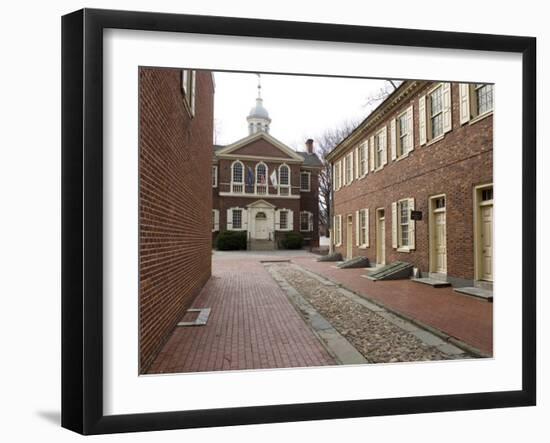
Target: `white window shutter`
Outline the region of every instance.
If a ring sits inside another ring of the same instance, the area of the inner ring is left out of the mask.
[[[451,83],[443,83],[442,89],[443,107],[443,128],[444,134],[452,130],[452,114],[451,91]]]
[[[421,96],[419,99],[419,131],[420,145],[424,145],[427,141],[426,118],[426,96]]]
[[[339,171],[338,172],[338,188],[341,188],[343,183],[342,170],[342,166],[343,160],[342,160],[338,162]]]
[[[361,230],[361,225],[359,222],[359,211],[355,211],[355,246],[359,246],[359,234]]]
[[[185,69],[183,70],[182,71],[182,89],[185,95],[186,97],[188,93],[188,91],[189,71]]]
[[[459,85],[460,107],[460,124],[466,124],[470,119],[470,84],[460,83]]]
[[[336,191],[336,164],[333,164],[332,167],[332,180],[333,190]]]
[[[347,155],[345,155],[342,160],[342,168],[343,172],[342,179],[342,186],[345,186],[347,183],[346,170],[347,172]]]
[[[365,213],[365,246],[369,247],[369,237],[370,233],[369,226],[369,209],[367,208],[368,209],[364,209]],[[384,239],[381,240],[384,241]]]
[[[233,228],[232,222],[233,218],[233,209],[231,208],[226,210],[228,211],[226,212],[227,216],[227,221],[226,219],[227,225],[227,230],[232,230]]]
[[[351,184],[353,182],[354,176],[354,153],[353,151],[349,154],[350,168],[350,179],[348,183],[349,184]]]
[[[191,94],[190,101],[191,109],[191,113],[194,117],[195,113],[196,103],[196,71],[194,70],[192,71],[191,72]]]
[[[338,244],[341,245],[342,243],[342,216],[340,215],[338,215]]]
[[[308,229],[311,233],[313,230],[313,214],[310,212],[308,212]]]
[[[413,106],[411,105],[407,110],[407,125],[408,135],[410,135],[406,138],[408,139],[408,144],[406,148],[407,152],[413,151],[414,147],[414,137],[413,110]]]
[[[394,249],[398,247],[397,236],[397,206],[397,202],[392,202],[392,246]]]
[[[354,151],[355,158],[354,159],[354,165],[355,177],[356,179],[359,178],[359,149],[357,146]]]
[[[409,249],[415,249],[415,220],[411,220],[411,211],[415,209],[415,202],[414,198],[409,198],[408,200],[409,212]]]
[[[371,136],[369,144],[370,144],[370,159],[369,157],[370,169],[372,171],[374,171],[374,162],[375,164],[374,157],[374,136]]]
[[[331,241],[333,245],[336,245],[337,241],[336,240],[336,236],[337,228],[336,230],[337,217],[335,216],[333,216],[332,225],[332,230],[330,231],[331,237]]]
[[[219,231],[219,210],[215,209],[214,210],[214,231]]]
[[[278,231],[280,230],[280,211],[278,208],[275,212],[275,230]]]
[[[247,230],[248,228],[248,212],[246,209],[242,209],[241,215],[242,217],[242,221],[241,226],[243,230]]]
[[[365,169],[364,173],[365,175],[369,173],[370,162],[369,157],[369,141],[367,140],[365,140],[364,146],[365,164]]]
[[[387,148],[388,142],[387,144],[388,136],[388,130],[387,126],[384,126],[382,133],[381,141],[382,145],[382,165],[383,165],[387,164],[388,160],[388,152]]]
[[[391,139],[390,143],[391,149],[391,158],[392,160],[396,160],[397,156],[397,134],[396,119],[392,119],[390,123],[390,131]]]
[[[294,219],[293,212],[292,210],[288,210],[287,215],[287,224],[288,230],[293,230],[293,223]]]

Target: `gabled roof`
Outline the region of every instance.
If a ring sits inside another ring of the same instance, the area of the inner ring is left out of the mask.
[[[322,167],[323,165],[322,161],[319,158],[316,153],[310,153],[303,151],[299,151],[301,152],[296,152],[296,153],[304,158],[304,162],[303,164],[304,166],[315,167]]]
[[[273,146],[277,148],[289,158],[300,163],[304,161],[304,157],[299,154],[266,132],[261,131],[254,134],[252,134],[229,145],[218,149],[219,145],[214,145],[214,149],[216,157],[230,156],[231,158],[233,152],[259,139],[263,139]]]

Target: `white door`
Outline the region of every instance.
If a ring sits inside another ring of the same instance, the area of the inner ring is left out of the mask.
[[[493,280],[493,268],[492,264],[493,246],[493,204],[488,205],[484,205],[480,207],[480,226],[481,254],[481,279],[491,281]]]
[[[434,272],[441,273],[447,273],[446,263],[447,265],[446,254],[446,212],[442,211],[443,212],[435,212],[434,217],[434,244],[433,248],[434,252]]]
[[[377,212],[378,216],[377,225],[377,234],[376,238],[377,244],[377,258],[376,260],[378,264],[386,264],[385,247],[385,219],[384,212],[385,211],[381,210]]]
[[[265,240],[269,239],[269,235],[267,219],[265,212],[257,212],[255,219],[255,239],[261,239],[261,240],[265,239]]]

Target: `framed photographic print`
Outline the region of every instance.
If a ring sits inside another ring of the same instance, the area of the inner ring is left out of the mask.
[[[217,17],[84,9],[64,16],[62,23],[62,270],[62,426],[83,434],[95,434],[535,405],[536,398],[535,275],[536,239],[535,218],[536,44],[535,38]]]

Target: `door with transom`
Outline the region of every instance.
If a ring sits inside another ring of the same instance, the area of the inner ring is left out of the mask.
[[[431,256],[431,272],[443,274],[447,273],[446,233],[446,200],[445,196],[432,197],[430,202],[431,208],[432,225],[431,234],[431,246],[430,250]]]
[[[268,223],[266,213],[262,211],[257,213],[255,217],[255,234],[254,238],[261,240],[267,240],[269,237]]]

